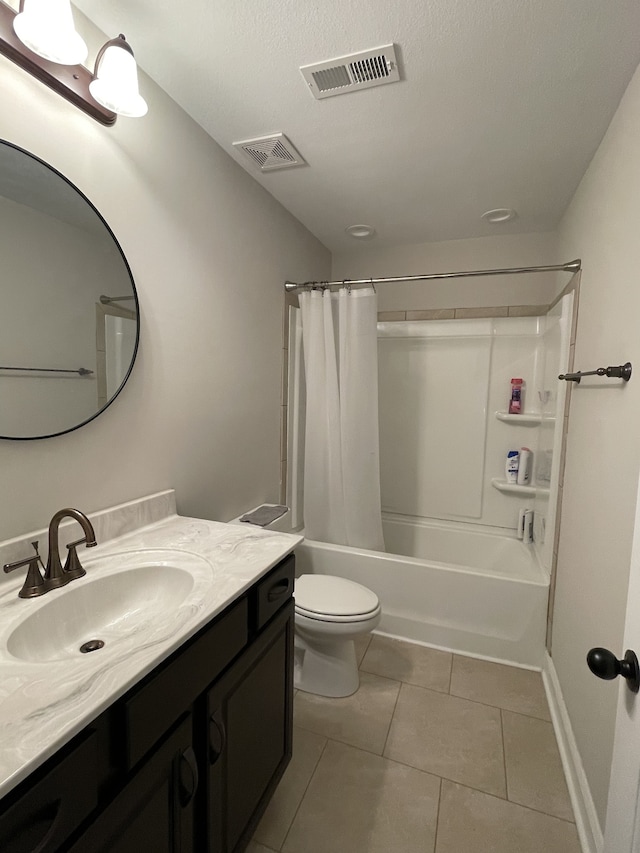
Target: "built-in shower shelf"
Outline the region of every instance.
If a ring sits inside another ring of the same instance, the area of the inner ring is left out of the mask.
[[[506,412],[499,411],[494,414],[496,414],[496,418],[502,421],[523,426],[532,426],[539,425],[543,419],[542,415],[534,413],[511,414]],[[548,420],[545,416],[544,421]]]
[[[522,485],[514,484],[494,477],[491,481],[492,486],[503,493],[520,495],[522,496],[549,495],[551,489],[538,486]]]

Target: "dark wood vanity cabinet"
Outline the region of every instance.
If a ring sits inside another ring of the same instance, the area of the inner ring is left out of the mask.
[[[208,762],[206,779],[207,853],[233,853],[244,850],[291,756],[292,700],[290,673],[293,651],[293,603],[289,602],[260,636],[260,642],[252,644],[237,663],[207,692]]]
[[[293,598],[294,557],[290,555],[164,662],[0,802],[0,852],[9,853],[238,853],[244,851],[291,756],[293,680]]]
[[[194,849],[194,808],[198,785],[197,761],[192,745],[192,717],[188,714],[183,721],[158,747],[140,769],[124,786],[110,803],[92,821],[89,827],[70,848],[70,853],[140,853],[147,850],[156,853],[191,853]]]

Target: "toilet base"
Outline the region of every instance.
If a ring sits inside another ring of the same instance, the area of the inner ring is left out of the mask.
[[[349,697],[359,689],[359,676],[355,648],[353,640],[345,639],[338,641],[325,640],[309,644],[303,637],[296,633],[295,642],[294,687],[305,692],[332,698]]]

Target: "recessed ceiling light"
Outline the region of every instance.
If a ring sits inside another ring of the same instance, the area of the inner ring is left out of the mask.
[[[481,218],[492,224],[496,224],[511,221],[518,215],[514,209],[506,208],[498,208],[496,209],[489,210],[482,214]]]
[[[347,227],[345,230],[348,235],[356,239],[369,239],[375,236],[375,230],[372,226],[364,224],[355,224]]]

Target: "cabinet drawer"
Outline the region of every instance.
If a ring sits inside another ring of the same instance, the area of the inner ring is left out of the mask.
[[[170,660],[129,698],[124,700],[123,706],[126,756],[125,761],[127,770],[132,768],[171,726],[175,721],[214,680],[247,643],[248,633],[248,607],[246,597],[210,626],[204,629],[176,653],[177,657]]]
[[[270,572],[256,587],[256,629],[260,630],[266,623],[286,602],[292,596],[294,583],[295,559],[294,555],[290,555]]]
[[[47,770],[47,764],[42,768],[43,774],[37,782],[31,777],[10,798],[10,805],[0,813],[0,849],[5,853],[24,853],[31,850],[40,853],[53,853],[95,808],[98,800],[97,735],[94,730],[79,736],[80,742],[70,746],[70,751],[62,758],[54,757],[52,769]]]

